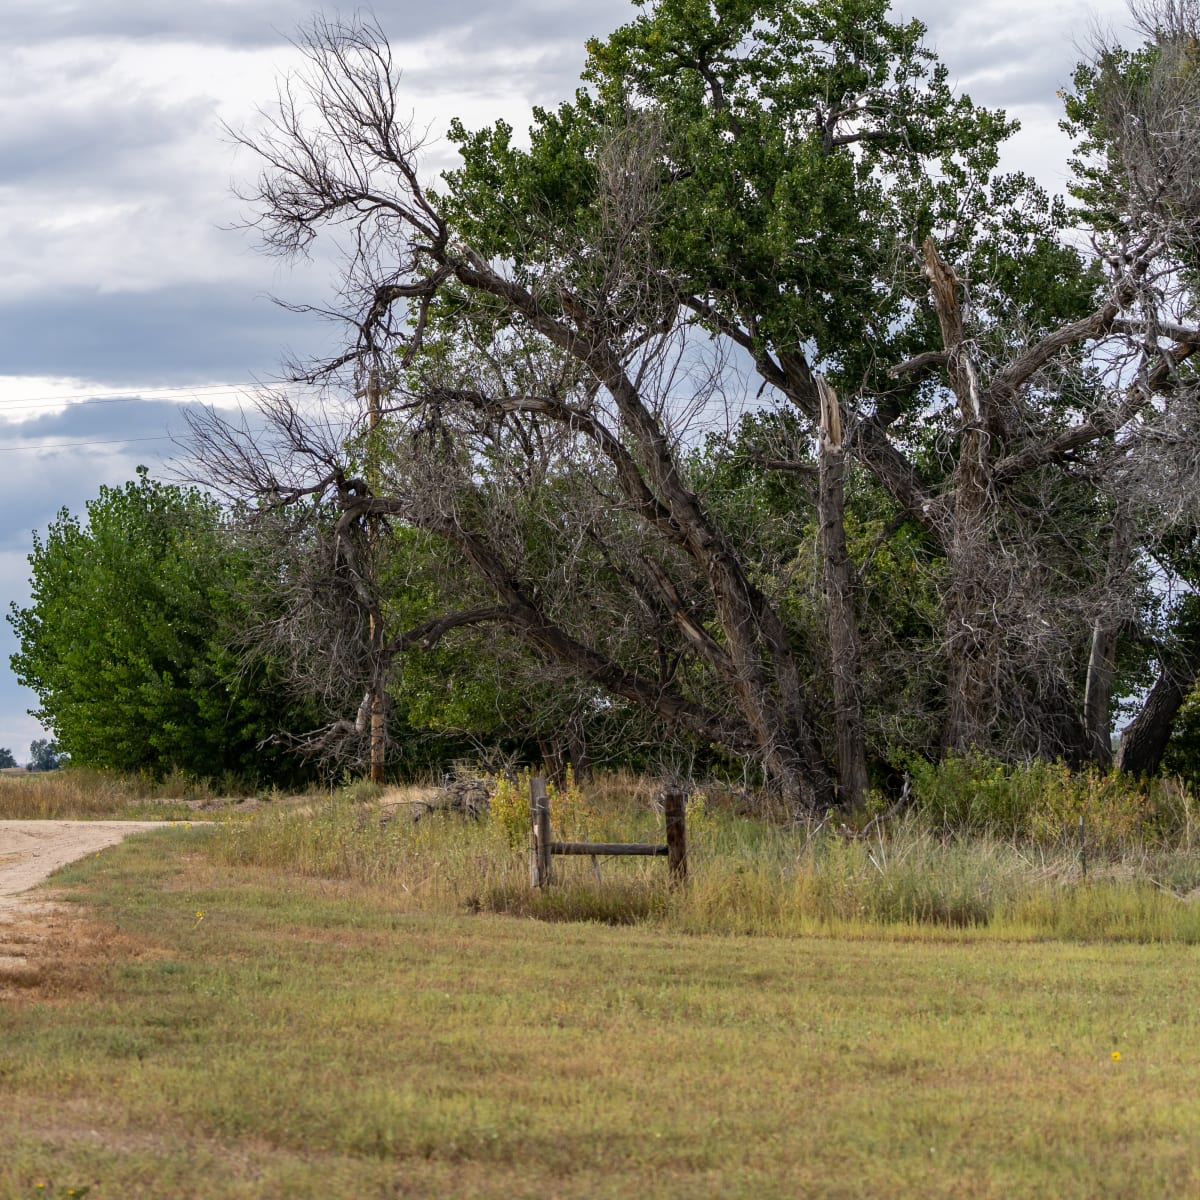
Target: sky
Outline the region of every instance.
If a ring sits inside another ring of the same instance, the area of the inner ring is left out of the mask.
[[[319,9],[298,0],[0,0],[0,453],[0,605],[27,604],[31,530],[43,531],[63,507],[80,514],[102,485],[121,485],[144,462],[155,475],[170,476],[183,431],[181,405],[245,403],[254,384],[277,378],[285,357],[312,357],[331,344],[333,331],[318,319],[282,309],[271,297],[320,305],[331,300],[335,274],[328,259],[289,265],[261,254],[240,223],[247,211],[233,191],[257,173],[248,153],[237,150],[222,127],[253,128],[258,107],[270,104],[277,80],[299,63],[290,39]],[[625,0],[439,0],[377,0],[371,10],[389,37],[415,124],[429,130],[422,168],[430,180],[456,160],[443,134],[454,116],[474,128],[502,118],[524,131],[531,106],[569,99],[577,85],[586,39],[615,30],[637,11]],[[1066,151],[1057,97],[1099,26],[1125,39],[1129,20],[1122,0],[1050,4],[1042,0],[914,0],[894,12],[922,20],[955,85],[981,103],[1003,107],[1023,123],[1003,166],[1032,172],[1053,192],[1064,187]],[[38,703],[7,668],[16,643],[6,623],[0,631],[0,743],[25,762],[30,741],[45,734],[27,711]]]

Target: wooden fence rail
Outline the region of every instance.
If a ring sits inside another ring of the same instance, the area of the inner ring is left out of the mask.
[[[551,840],[549,805],[545,778],[538,776],[530,780],[531,839],[530,846],[530,887],[541,888],[553,883],[552,855],[589,856],[594,860],[599,856],[650,856],[667,858],[670,879],[674,886],[687,880],[685,794],[680,791],[666,791],[662,796],[667,844],[563,842]]]

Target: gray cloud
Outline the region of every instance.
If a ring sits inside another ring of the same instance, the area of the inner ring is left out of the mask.
[[[964,6],[956,0],[921,0],[902,6],[905,15],[919,18],[929,27],[929,41],[950,70],[950,74],[977,102],[1005,108],[1039,105],[1058,111],[1057,89],[1067,83],[1076,64],[1088,57],[1093,32],[1098,26],[1128,18],[1124,0],[1072,0],[1056,6],[1025,0],[1010,0],[1005,4],[986,3]]]
[[[175,401],[144,397],[103,395],[75,403],[57,411],[43,413],[18,423],[0,423],[0,449],[26,449],[29,445],[53,439],[76,439],[101,438],[116,441],[160,436],[179,427],[182,406]]]
[[[162,182],[158,156],[162,150],[179,144],[183,139],[216,127],[211,105],[198,101],[163,104],[144,98],[116,98],[104,108],[63,108],[51,103],[40,105],[18,122],[10,121],[0,125],[0,185],[67,183],[72,189],[104,187],[126,189],[135,183]]]
[[[247,295],[224,284],[174,286],[167,284],[156,291],[105,294],[89,290],[0,303],[0,361],[6,374],[21,375],[73,376],[118,386],[144,387],[216,380],[238,382],[275,375],[281,355],[289,352],[304,359],[322,354],[333,344],[334,329],[312,317],[289,312],[262,296]]]
[[[164,4],[159,0],[15,0],[9,0],[5,14],[5,40],[27,43],[50,40],[113,37],[150,41],[185,41],[253,48],[281,45],[294,36],[297,27],[309,23],[317,6],[307,0],[256,0],[242,4],[205,0],[182,4]],[[405,0],[382,0],[361,10],[372,10],[385,30],[397,40],[445,36],[462,45],[503,47],[535,40],[604,34],[632,17],[633,8],[620,0],[575,0],[570,5],[551,0],[510,0],[502,5],[490,0],[443,0],[436,4],[420,4]],[[349,5],[342,12],[351,17],[357,6]]]

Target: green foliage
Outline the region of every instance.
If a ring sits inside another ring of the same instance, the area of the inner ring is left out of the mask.
[[[0,769],[9,769],[14,768],[18,765],[14,756],[11,750],[7,748],[0,748]]]
[[[493,790],[489,802],[489,818],[492,824],[502,832],[509,845],[516,849],[528,846],[531,826],[530,787],[531,770],[518,771],[514,776],[497,776],[492,779]],[[593,835],[595,815],[575,777],[572,767],[568,766],[561,786],[549,779],[546,784],[552,835],[555,839],[584,840]]]
[[[513,262],[523,283],[549,274],[583,295],[605,294],[604,257],[588,251],[614,236],[612,183],[603,170],[604,151],[616,140],[641,148],[647,244],[637,251],[649,269],[666,269],[680,292],[712,300],[701,319],[716,333],[724,323],[750,328],[761,348],[787,352],[800,342],[831,378],[884,395],[917,413],[928,401],[923,389],[887,380],[886,365],[936,344],[936,323],[920,273],[897,271],[897,247],[936,233],[950,259],[971,260],[973,307],[999,327],[1039,332],[1083,312],[1096,293],[1097,277],[1059,235],[1069,216],[1025,175],[997,176],[998,146],[1017,124],[952,92],[947,70],[922,43],[923,25],[889,21],[886,1],[698,4],[690,0],[664,0],[606,39],[589,42],[588,90],[553,111],[535,109],[528,152],[514,146],[511,127],[503,123],[475,132],[452,126],[464,165],[447,176],[441,210],[476,251]]]
[[[1152,838],[1175,823],[1177,814],[1173,788],[1161,780],[1148,786],[1116,772],[1103,773],[1091,768],[1073,773],[1065,764],[1039,761],[1013,765],[1001,763],[982,754],[948,757],[935,764],[917,761],[910,763],[914,810],[928,824],[960,835],[988,834],[1046,845],[1082,844],[1083,848],[1111,852],[1145,837]]]
[[[284,708],[263,669],[247,670],[228,644],[248,619],[236,595],[248,554],[227,537],[218,505],[198,492],[152,481],[144,469],[122,488],[105,488],[87,506],[86,522],[63,509],[44,538],[35,534],[31,565],[32,602],[28,608],[13,606],[8,618],[21,644],[10,662],[19,679],[37,693],[41,706],[35,715],[54,732],[57,744],[76,764],[159,776],[175,768],[196,776],[216,776],[231,770],[259,776],[280,764],[258,750],[258,742],[278,729]]]
[[[908,249],[932,233],[969,294],[966,333],[989,368],[1032,340],[1091,311],[1102,277],[1063,235],[1073,216],[1025,174],[998,174],[999,147],[1016,123],[955,94],[919,23],[893,21],[883,0],[797,3],[662,1],[588,49],[587,88],[554,110],[536,109],[526,151],[505,122],[475,132],[453,126],[463,165],[447,175],[439,209],[463,241],[487,259],[504,260],[550,310],[569,293],[634,339],[666,318],[642,285],[648,277],[667,279],[696,324],[774,363],[802,358],[837,384],[848,406],[890,437],[923,485],[937,493],[955,469],[959,419],[941,374],[888,376],[888,366],[942,344],[926,281]],[[899,519],[894,498],[856,469],[851,475],[846,526],[852,555],[863,576],[856,600],[863,644],[863,692],[871,756],[881,772],[902,752],[936,754],[945,709],[944,598],[952,581],[929,536]],[[733,435],[683,452],[688,484],[780,617],[814,695],[822,692],[827,654],[810,479],[761,468],[759,459],[811,463],[811,427],[793,411],[772,411],[769,398]],[[1058,525],[1034,546],[1028,523],[996,532],[997,553],[1038,563],[1047,590],[1067,580],[1072,595],[1095,580],[1096,489],[1038,475],[1008,486],[1014,513],[1053,504]],[[449,376],[476,388],[468,362],[505,363],[495,390],[517,394],[530,385],[519,364],[536,360],[529,331],[452,291],[434,306],[434,336],[413,381],[435,387]],[[581,549],[553,541],[554,521],[533,521],[504,535],[520,545],[518,561],[538,583],[570,562],[595,613],[630,612],[619,560],[581,569]],[[1030,425],[1051,430],[1096,405],[1094,382],[1050,365],[1045,386],[1021,400]],[[715,711],[730,703],[730,695],[684,652],[672,684]],[[585,632],[640,675],[654,675],[653,637],[628,640],[589,627]],[[689,617],[720,643],[721,621],[703,585],[688,583]],[[1090,618],[1063,631],[1061,660],[1045,668],[1064,674],[1090,628]],[[651,539],[633,520],[620,530],[613,523],[605,544],[644,548]],[[574,377],[556,362],[549,391],[568,393]],[[688,563],[664,563],[673,578],[687,579]],[[569,490],[555,479],[543,491],[557,500]]]
[[[1200,689],[1193,689],[1176,718],[1163,765],[1165,770],[1183,776],[1194,786],[1200,786]]]

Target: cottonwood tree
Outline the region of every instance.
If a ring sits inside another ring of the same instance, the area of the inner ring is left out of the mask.
[[[210,777],[233,771],[247,778],[289,777],[292,765],[258,746],[283,723],[305,720],[306,706],[288,704],[265,658],[246,664],[232,644],[248,615],[240,596],[252,565],[247,549],[231,538],[220,505],[199,491],[153,481],[144,469],[122,488],[102,488],[81,517],[63,510],[44,535],[34,534],[29,605],[12,605],[8,618],[20,645],[9,661],[18,679],[38,695],[37,717],[55,738],[35,743],[80,765],[160,776],[173,770]]]
[[[1118,766],[1138,774],[1158,768],[1173,721],[1200,672],[1200,637],[1196,624],[1194,545],[1200,521],[1195,499],[1200,478],[1195,436],[1200,390],[1190,358],[1197,334],[1196,289],[1200,252],[1200,88],[1200,8],[1191,0],[1151,0],[1130,9],[1145,43],[1134,51],[1101,40],[1091,61],[1076,70],[1073,92],[1066,96],[1067,129],[1079,138],[1073,190],[1089,220],[1097,253],[1114,273],[1124,264],[1142,262],[1139,297],[1113,320],[1113,328],[1129,338],[1123,363],[1129,386],[1108,483],[1117,497],[1108,572],[1152,567],[1168,619],[1148,628],[1160,671],[1141,709],[1123,732]],[[1116,620],[1097,624],[1092,662],[1111,663],[1116,643]]]
[[[466,626],[499,623],[545,661],[685,735],[751,761],[801,809],[855,801],[862,790],[861,737],[831,736],[872,702],[864,693],[851,573],[839,559],[837,484],[826,463],[821,539],[827,570],[810,573],[809,597],[823,612],[815,625],[796,616],[797,563],[763,534],[738,537],[693,457],[702,432],[727,433],[746,406],[794,411],[811,442],[843,452],[872,482],[886,511],[881,540],[916,542],[942,611],[936,656],[943,749],[1085,757],[1096,749],[1114,674],[1110,632],[1135,616],[1142,598],[1113,477],[1146,418],[1173,396],[1200,334],[1169,309],[1179,257],[1138,188],[1103,182],[1125,221],[1095,229],[1098,254],[1087,256],[1062,235],[1074,215],[1024,177],[997,175],[998,146],[1014,125],[951,91],[918,23],[894,24],[881,4],[662,1],[588,52],[587,89],[553,112],[536,109],[527,150],[504,123],[475,132],[452,126],[464,163],[433,190],[419,176],[419,141],[400,114],[399,77],[381,29],[319,21],[304,40],[309,74],[286,83],[263,128],[242,137],[265,164],[251,197],[266,248],[290,256],[340,232],[350,253],[343,293],[351,337],[344,355],[308,369],[308,377],[369,365],[385,373],[382,463],[368,482],[341,446],[314,447],[294,407],[277,402],[271,414],[284,452],[265,451],[214,419],[198,429],[208,477],[271,508],[315,497],[334,508],[339,562],[357,582],[353,533],[367,521],[400,522],[443,540],[469,569],[459,606],[389,635],[393,653]],[[761,460],[762,470],[813,468],[811,448],[785,461]],[[1086,132],[1101,128],[1091,109],[1074,118]]]

